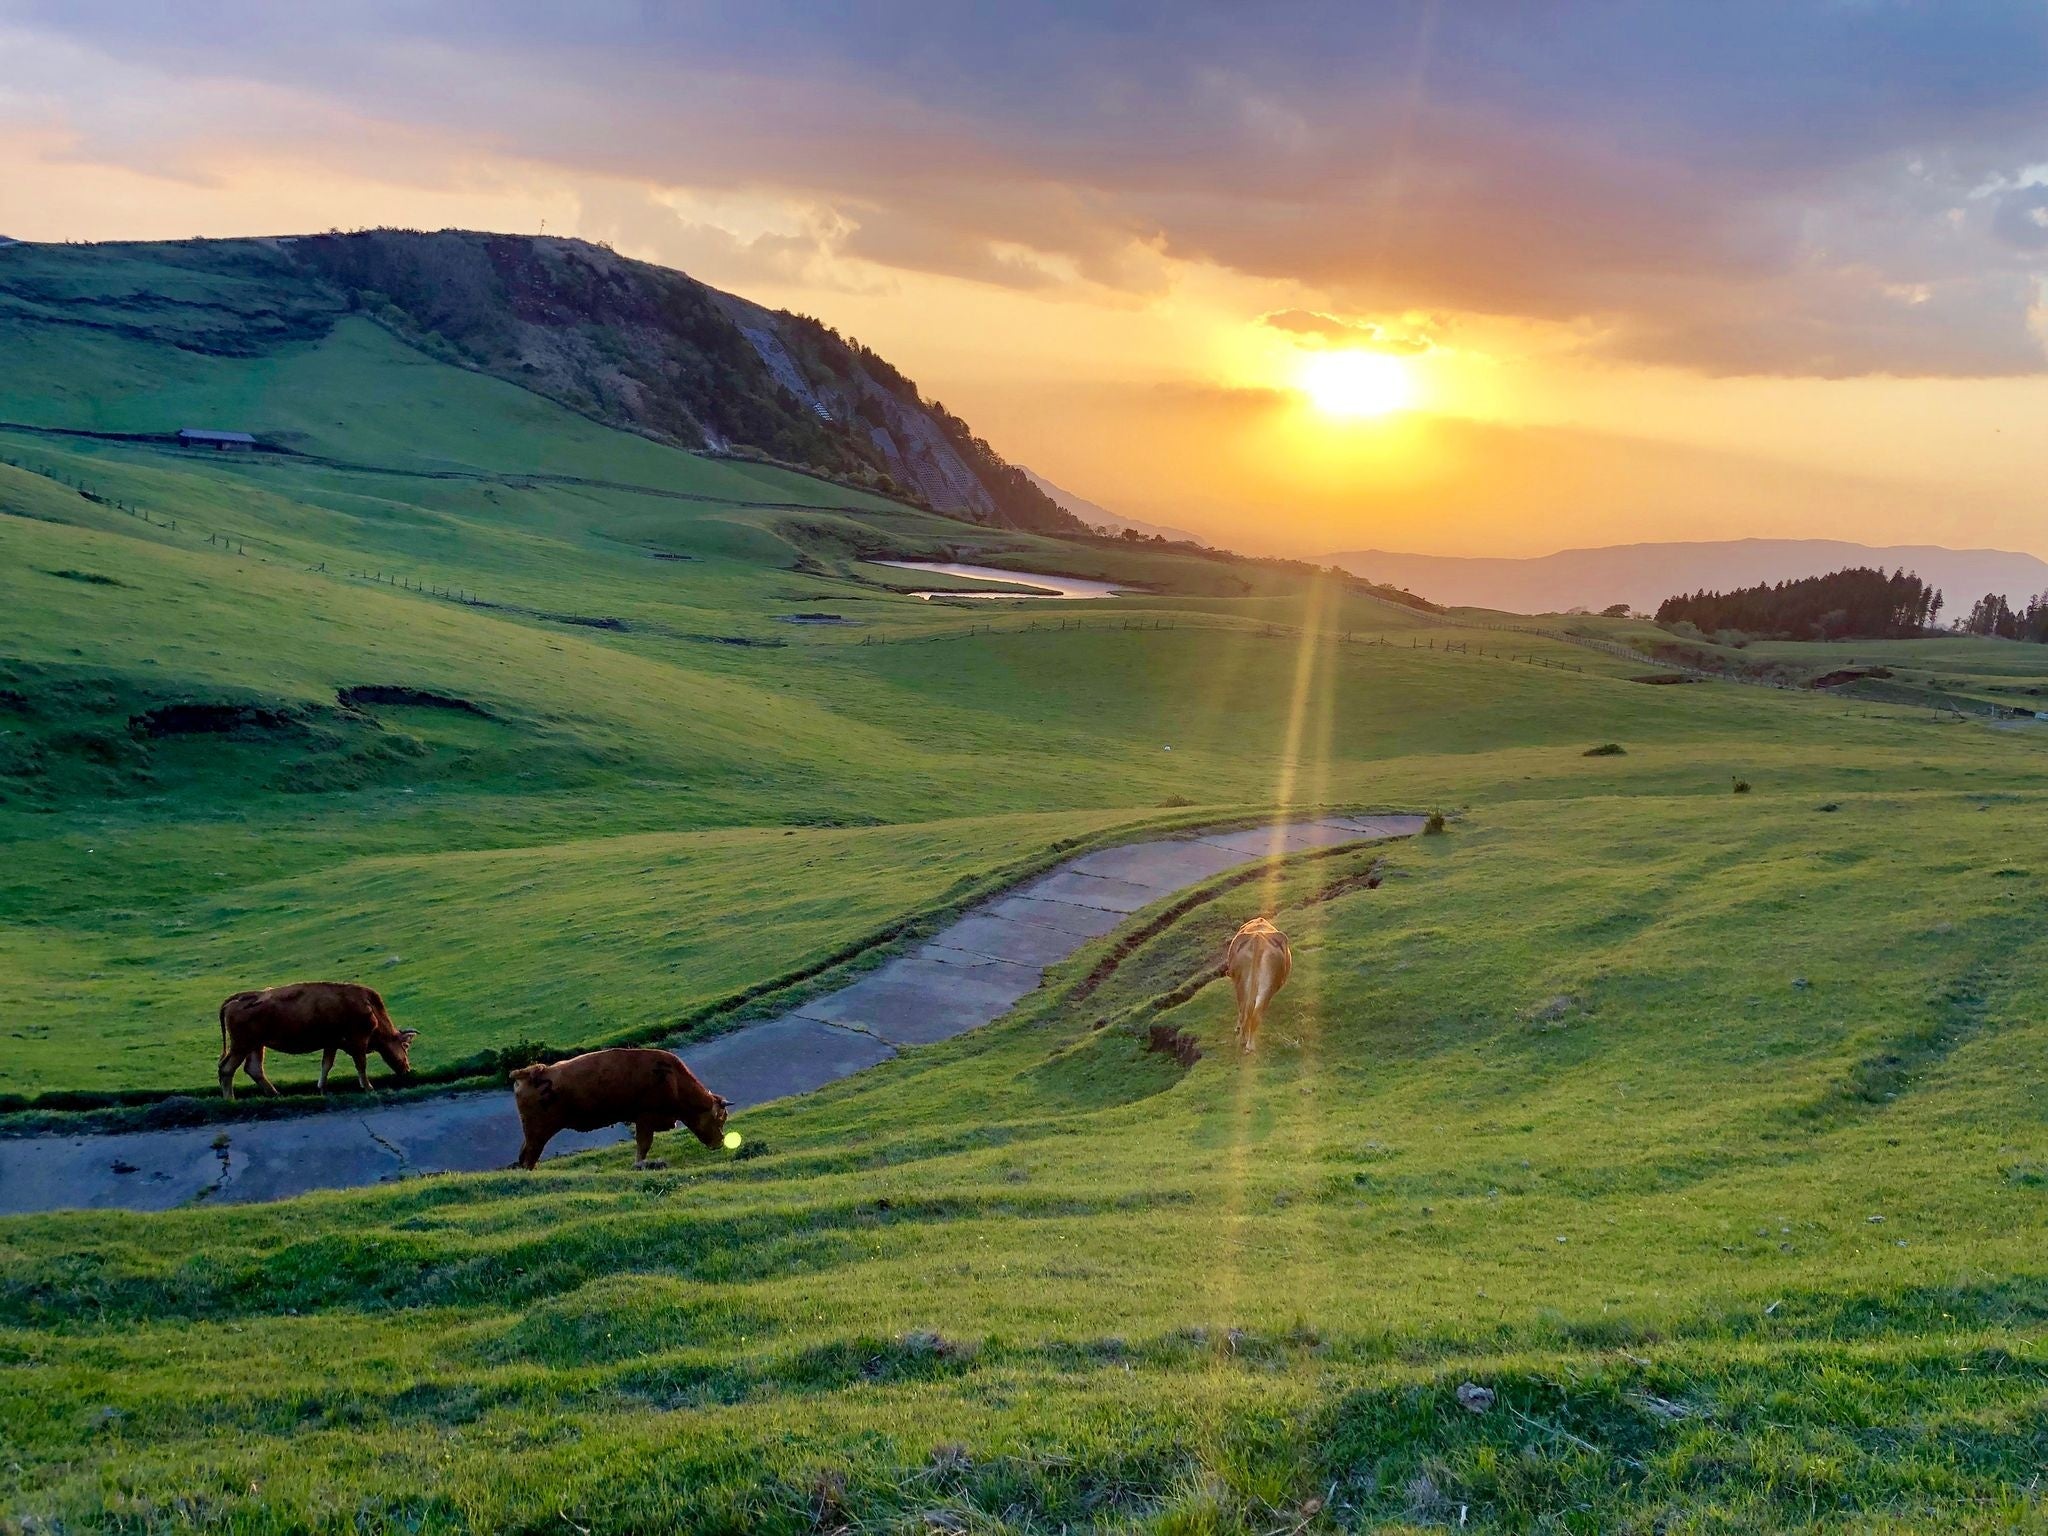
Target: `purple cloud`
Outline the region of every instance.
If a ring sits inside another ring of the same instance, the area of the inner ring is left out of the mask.
[[[2047,192],[2026,183],[2048,159],[2048,12],[2033,0],[1724,0],[1472,0],[1468,3],[941,6],[937,4],[563,7],[530,0],[343,0],[313,9],[228,0],[155,12],[110,0],[0,0],[0,28],[75,49],[81,67],[39,73],[29,112],[72,124],[92,156],[198,176],[238,131],[260,146],[269,114],[317,140],[322,121],[436,145],[452,164],[496,157],[579,177],[798,199],[826,211],[817,233],[756,241],[734,257],[785,265],[828,256],[1009,286],[1157,290],[1163,259],[1190,259],[1319,288],[1335,313],[1445,309],[1588,322],[1616,355],[1719,372],[2003,374],[2044,366],[2033,325],[2048,267]],[[230,89],[236,113],[206,111]]]

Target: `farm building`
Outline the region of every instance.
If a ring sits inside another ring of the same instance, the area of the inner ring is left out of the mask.
[[[257,439],[249,433],[190,428],[180,429],[177,435],[179,443],[183,446],[210,448],[215,450],[252,449],[257,446]]]

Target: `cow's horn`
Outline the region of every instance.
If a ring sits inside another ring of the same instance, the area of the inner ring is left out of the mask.
[[[420,1032],[417,1028],[407,1028],[399,1031],[399,1037],[402,1041],[409,1042],[419,1036]]]

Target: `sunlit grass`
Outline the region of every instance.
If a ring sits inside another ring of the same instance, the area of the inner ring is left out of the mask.
[[[0,1529],[500,1530],[603,1532],[2014,1529],[2040,1524],[2048,1145],[2037,1103],[2048,958],[2042,739],[1884,704],[1720,685],[1644,687],[1634,662],[1570,645],[1565,627],[1650,643],[1661,631],[1574,617],[1511,633],[1480,613],[1449,627],[1299,575],[976,530],[763,467],[712,463],[600,428],[355,331],[259,365],[95,341],[64,357],[94,387],[69,403],[10,376],[8,407],[130,429],[171,405],[229,427],[261,409],[329,456],[382,467],[216,461],[13,434],[0,447],[52,473],[0,468],[0,596],[13,622],[0,684],[1,1090],[190,1088],[210,1075],[217,996],[287,974],[360,973],[421,1028],[423,1065],[526,1040],[586,1044],[773,975],[1072,840],[1139,824],[1373,804],[1450,811],[1446,836],[1292,861],[1215,891],[1082,988],[1116,939],[1078,954],[1006,1021],[800,1100],[743,1114],[738,1156],[667,1138],[672,1171],[632,1173],[614,1150],[514,1175],[436,1179],[269,1206],[0,1222]],[[860,556],[935,550],[1158,585],[1154,596],[1048,608],[917,604],[861,579]],[[1297,965],[1250,1063],[1232,1054],[1229,987],[1206,978],[1234,926],[1262,909],[1292,936]],[[257,712],[219,734],[151,736],[150,711],[201,702]],[[1898,658],[2016,687],[2008,653],[1967,646]],[[344,708],[338,691],[366,683],[425,689],[467,704]],[[1193,1066],[1145,1047],[1155,1022],[1199,1044]]]

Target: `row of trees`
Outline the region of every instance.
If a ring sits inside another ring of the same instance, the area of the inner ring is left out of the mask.
[[[2044,643],[2048,643],[2048,590],[2028,599],[2023,609],[2013,609],[2002,594],[1988,594],[1978,600],[1968,617],[1960,621],[1958,627],[1971,634]]]
[[[1654,616],[1660,625],[1688,622],[1705,632],[1736,630],[1752,635],[1792,639],[1891,638],[1921,634],[1935,625],[1944,596],[1914,574],[1899,570],[1889,575],[1877,568],[1853,567],[1829,574],[1722,592],[1705,590],[1667,598]]]

